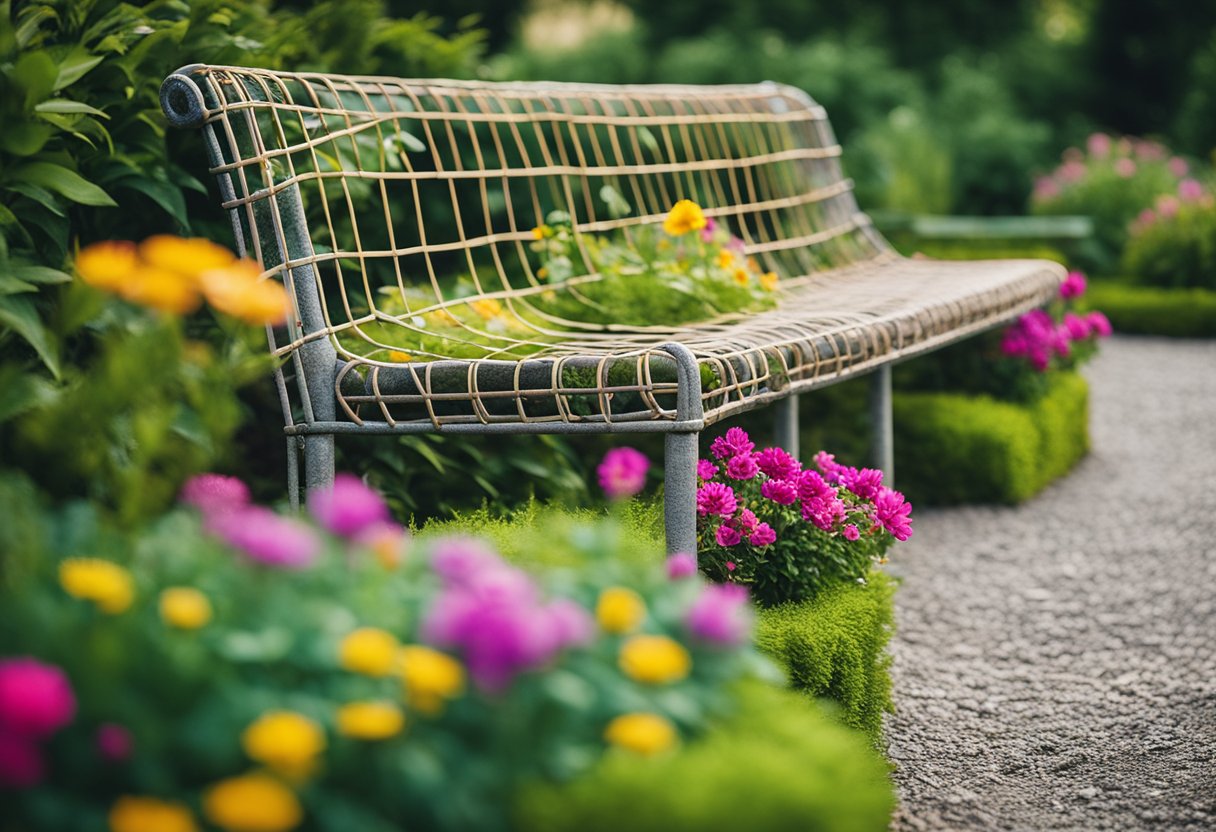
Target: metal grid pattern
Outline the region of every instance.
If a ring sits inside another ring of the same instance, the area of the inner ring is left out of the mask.
[[[1048,300],[1064,273],[1056,264],[1034,261],[951,263],[903,259],[893,252],[857,207],[825,112],[802,92],[775,84],[724,87],[567,85],[360,78],[193,65],[170,77],[165,86],[165,112],[175,124],[202,127],[241,248],[258,258],[268,278],[285,282],[296,308],[292,327],[271,334],[271,349],[294,369],[296,394],[280,381],[288,424],[302,419],[298,432],[392,431],[487,426],[638,428],[675,422],[680,367],[666,344],[686,346],[698,365],[704,423],[909,356],[990,327]],[[580,288],[600,279],[584,241],[591,234],[619,231],[626,239],[642,224],[660,222],[676,200],[691,198],[743,240],[744,253],[784,278],[777,309],[672,328],[596,322],[552,314],[541,300],[559,292],[580,300]],[[570,214],[582,262],[571,280],[550,285],[539,274],[532,233],[554,209]],[[451,351],[418,347],[437,315],[458,330],[444,339]],[[634,208],[626,217],[609,214],[598,195],[606,185]],[[468,315],[485,303],[494,315]]]

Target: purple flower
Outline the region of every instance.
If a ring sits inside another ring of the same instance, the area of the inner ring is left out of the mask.
[[[550,626],[554,629],[557,643],[561,649],[589,644],[593,641],[596,633],[595,621],[587,610],[571,599],[560,599],[550,603],[545,609],[545,613],[548,617]]]
[[[1059,287],[1059,293],[1060,297],[1066,300],[1079,297],[1085,293],[1087,286],[1087,281],[1085,275],[1079,271],[1071,271]]]
[[[883,473],[879,470],[866,468],[860,469],[848,468],[841,472],[839,480],[840,484],[857,496],[866,500],[872,500],[882,485]]]
[[[705,481],[710,481],[717,475],[718,471],[717,465],[713,461],[706,459],[699,459],[697,465],[697,475],[700,480]]]
[[[308,568],[321,551],[321,541],[311,527],[299,520],[279,516],[268,508],[250,506],[240,510],[212,518],[208,528],[210,532],[231,546],[244,552],[248,557],[265,565],[290,569]]]
[[[1098,337],[1105,337],[1111,335],[1112,331],[1112,327],[1107,317],[1101,311],[1092,311],[1085,317],[1092,330]]]
[[[309,511],[319,524],[331,532],[344,537],[354,537],[366,528],[388,521],[390,515],[387,507],[379,493],[369,487],[353,474],[339,473],[329,488],[317,490],[310,493],[307,501]]]
[[[716,584],[706,588],[689,609],[685,617],[685,625],[691,635],[700,641],[722,646],[737,646],[746,642],[750,635],[753,617],[746,588],[737,584]]]
[[[190,478],[184,485],[179,495],[180,502],[194,507],[207,515],[241,509],[250,503],[250,491],[244,482],[237,478],[213,473],[203,473]]]
[[[825,451],[820,451],[814,456],[813,461],[827,482],[832,483],[836,482],[838,472],[843,466],[838,465],[835,461],[834,455],[826,453]]]
[[[778,447],[771,447],[761,450],[755,457],[759,469],[769,478],[775,480],[791,479],[801,471],[801,464],[796,459],[783,449]]]
[[[715,536],[716,543],[720,546],[725,547],[731,547],[739,544],[742,540],[742,536],[738,530],[726,523],[722,523],[716,531]]]
[[[874,501],[875,507],[875,518],[878,524],[898,540],[905,541],[912,535],[911,520],[910,514],[912,507],[900,492],[884,487],[876,497]]]
[[[855,541],[859,539],[860,535],[858,527],[854,524],[847,524],[842,528],[841,532],[844,538],[850,541]]]
[[[774,530],[766,523],[759,523],[751,533],[749,537],[749,543],[754,546],[759,547],[770,545],[776,541],[776,535]]]
[[[501,565],[501,561],[497,554],[483,541],[475,538],[449,537],[440,539],[433,545],[431,557],[431,569],[447,583],[457,585],[472,585],[477,575],[495,568]]]
[[[672,580],[678,580],[694,576],[697,572],[698,567],[695,555],[684,552],[672,554],[667,560],[667,577]]]
[[[743,454],[744,455],[750,454],[754,448],[754,444],[745,431],[737,427],[731,427],[724,435],[717,438],[711,443],[711,452],[717,459],[729,458]]]
[[[761,484],[761,492],[762,496],[781,505],[792,505],[798,498],[798,490],[796,484],[790,481],[771,479]]]
[[[598,483],[609,499],[615,500],[632,497],[643,489],[650,463],[645,455],[631,447],[618,447],[608,451],[597,468]]]
[[[729,519],[737,509],[737,501],[733,489],[729,486],[723,483],[710,482],[703,485],[697,491],[696,500],[698,513],[702,516],[716,515]]]
[[[729,459],[726,468],[726,473],[730,478],[738,480],[749,480],[755,477],[759,471],[758,466],[753,455],[749,454],[740,454]]]

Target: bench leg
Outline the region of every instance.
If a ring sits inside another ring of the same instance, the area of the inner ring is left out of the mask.
[[[309,435],[303,439],[304,449],[305,485],[307,492],[332,487],[335,475],[334,448],[334,435]]]
[[[884,473],[884,484],[893,488],[894,480],[894,459],[892,405],[891,372],[890,364],[881,367],[871,375],[870,410],[873,439],[873,465]]]
[[[294,511],[298,511],[300,507],[299,468],[299,458],[302,447],[302,439],[295,436],[286,436],[287,464],[287,487],[290,507]]]
[[[799,396],[791,395],[775,403],[774,432],[776,444],[788,452],[792,457],[799,458]]]
[[[665,439],[664,505],[667,554],[682,552],[695,554],[697,550],[695,493],[696,489],[696,466],[698,458],[698,433],[667,433]]]

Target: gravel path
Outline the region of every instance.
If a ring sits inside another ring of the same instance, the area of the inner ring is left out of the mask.
[[[1216,829],[1216,342],[1115,337],[1090,366],[1093,451],[1072,474],[1020,508],[976,507],[918,513],[915,538],[894,555],[895,572],[905,579],[897,598],[898,631],[893,644],[896,713],[887,727],[902,802],[893,830],[1066,830]]]

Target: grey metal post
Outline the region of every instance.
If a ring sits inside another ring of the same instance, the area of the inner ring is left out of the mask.
[[[774,406],[774,433],[776,443],[793,457],[797,458],[799,454],[799,396],[791,395],[783,399],[777,401]]]
[[[872,453],[874,465],[883,471],[885,485],[894,486],[894,459],[891,372],[891,365],[883,365],[871,375],[870,409],[873,443]]]
[[[678,373],[677,420],[682,423],[695,422],[698,428],[669,433],[665,434],[664,512],[667,553],[687,552],[695,555],[697,550],[696,529],[696,466],[698,458],[698,444],[699,426],[703,418],[699,369],[693,354],[683,345],[671,343],[660,347],[675,359]]]

